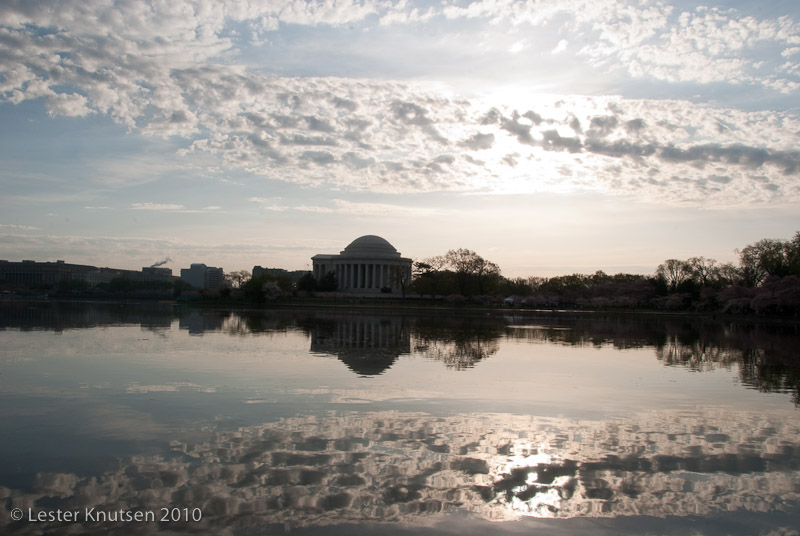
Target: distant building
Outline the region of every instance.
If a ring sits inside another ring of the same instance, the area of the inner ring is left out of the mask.
[[[143,267],[141,271],[143,275],[151,280],[168,280],[172,278],[172,269],[163,267]]]
[[[173,276],[171,268],[163,268],[143,267],[141,271],[107,268],[100,268],[83,274],[83,279],[93,286],[102,283],[108,283],[115,279],[124,279],[137,282],[154,282],[173,283],[177,278]]]
[[[252,268],[252,277],[258,277],[265,274],[269,274],[277,278],[280,277],[288,277],[291,281],[296,282],[304,275],[308,273],[307,271],[303,270],[290,271],[279,268],[265,268],[257,265]]]
[[[88,283],[92,287],[103,283],[107,284],[114,279],[121,278],[120,270],[115,270],[107,268],[100,268],[82,274],[82,279]]]
[[[180,279],[193,286],[200,289],[216,289],[224,286],[224,274],[222,268],[209,267],[201,263],[195,263],[188,269],[181,269],[181,274]]]
[[[319,254],[312,257],[314,277],[320,282],[330,271],[336,276],[339,291],[359,295],[378,295],[382,293],[396,293],[411,282],[412,259],[404,258],[386,239],[373,235],[367,235],[356,239],[337,255],[331,254]]]
[[[24,260],[20,262],[11,262],[4,260],[0,260],[0,281],[19,283],[29,287],[52,287],[63,281],[83,280],[85,274],[97,270],[95,266],[70,264],[61,259],[54,262],[38,262],[31,260]]]
[[[62,260],[54,262],[38,262],[31,260],[24,260],[20,262],[11,262],[0,259],[0,281],[5,281],[24,284],[29,287],[53,287],[64,281],[84,281],[92,287],[102,283],[108,283],[113,280],[121,278],[139,282],[150,281],[172,282],[176,279],[169,268],[144,268],[140,271],[109,268],[100,268],[88,265],[69,264]]]

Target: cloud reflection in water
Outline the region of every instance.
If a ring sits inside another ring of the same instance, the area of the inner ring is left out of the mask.
[[[323,417],[295,417],[230,431],[212,431],[208,440],[194,443],[174,440],[169,455],[137,456],[122,460],[118,470],[96,475],[39,473],[31,490],[0,489],[14,507],[26,508],[44,504],[71,509],[90,507],[106,510],[158,507],[165,504],[204,510],[202,525],[172,526],[172,530],[215,530],[274,525],[292,528],[355,522],[393,522],[415,526],[435,514],[462,511],[486,520],[507,521],[524,516],[545,517],[692,516],[734,511],[763,512],[787,510],[800,504],[800,425],[777,415],[744,414],[719,407],[643,413],[612,421],[583,421],[504,414],[467,414],[444,417],[395,411],[334,413]]]

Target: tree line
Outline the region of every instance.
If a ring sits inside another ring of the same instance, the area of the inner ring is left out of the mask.
[[[654,309],[658,310],[797,315],[800,310],[800,230],[789,240],[763,239],[736,251],[739,257],[738,264],[721,262],[703,256],[686,259],[667,259],[650,275],[620,273],[611,275],[598,271],[593,274],[575,274],[552,277],[505,278],[496,264],[467,249],[451,250],[444,254],[413,262],[414,279],[409,290],[421,296],[440,297],[457,304],[470,302],[535,307]]]

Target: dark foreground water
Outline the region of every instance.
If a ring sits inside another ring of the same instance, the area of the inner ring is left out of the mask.
[[[797,325],[740,324],[700,319],[590,315],[415,315],[396,313],[198,311],[160,305],[0,302],[0,533],[21,534],[376,534],[383,535],[554,534],[797,535],[800,519],[800,331]]]

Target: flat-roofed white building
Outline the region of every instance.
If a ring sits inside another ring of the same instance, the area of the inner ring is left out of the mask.
[[[352,242],[339,254],[319,254],[312,257],[314,278],[321,281],[330,271],[336,276],[339,291],[359,295],[398,294],[410,283],[412,260],[404,257],[384,238],[373,235],[367,235],[358,238]]]

